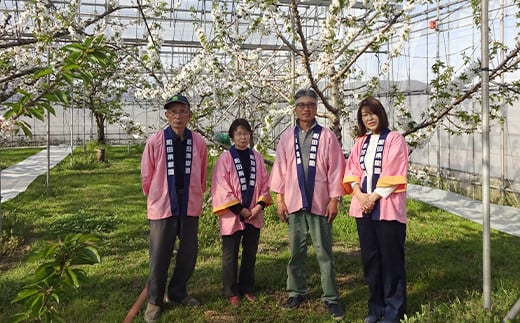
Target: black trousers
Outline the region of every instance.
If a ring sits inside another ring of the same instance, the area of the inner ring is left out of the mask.
[[[370,294],[368,302],[369,315],[373,315],[378,317],[382,317],[382,322],[397,322],[404,317],[406,311],[407,301],[404,245],[406,236],[406,225],[397,221],[379,221],[368,218],[356,218],[358,234],[360,242],[361,254],[364,276],[369,288]]]
[[[173,273],[168,285],[167,294],[169,299],[178,303],[188,296],[187,289],[187,283],[193,272],[195,267],[198,250],[198,228],[199,218],[188,216],[173,216],[168,218],[159,220],[150,220],[149,260],[150,272],[148,284],[148,302],[157,305],[162,306],[166,287],[168,271],[177,237],[179,242]]]
[[[238,231],[231,235],[222,236],[222,266],[223,278],[224,296],[229,297],[247,293],[253,293],[255,281],[255,265],[260,233],[260,229],[246,223],[244,230]],[[238,269],[239,247],[242,242],[242,251],[240,271]]]

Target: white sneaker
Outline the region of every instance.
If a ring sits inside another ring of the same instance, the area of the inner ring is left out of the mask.
[[[161,306],[159,306],[154,304],[148,303],[147,306],[146,310],[144,314],[144,318],[145,322],[150,323],[156,322],[160,318],[162,309]]]

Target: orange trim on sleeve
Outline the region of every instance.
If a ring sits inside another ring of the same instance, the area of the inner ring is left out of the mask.
[[[345,176],[343,179],[343,186],[346,192],[346,194],[351,195],[355,192],[353,190],[351,184],[352,183],[357,183],[359,184],[361,180],[361,178],[357,176]]]
[[[397,186],[393,193],[397,193],[406,191],[407,187],[407,180],[406,176],[387,176],[379,178],[379,179],[376,186],[378,187],[382,187]]]
[[[266,207],[274,204],[274,203],[271,197],[270,196],[268,197],[260,196],[259,201],[264,202]]]
[[[228,212],[229,207],[237,204],[241,202],[237,199],[238,200],[234,200],[227,203],[213,208],[213,214],[218,215],[222,215]]]
[[[386,177],[381,177],[379,178],[376,186],[379,187],[387,187],[391,186],[402,185],[402,184],[406,185],[407,181],[407,180],[406,176],[384,176]]]

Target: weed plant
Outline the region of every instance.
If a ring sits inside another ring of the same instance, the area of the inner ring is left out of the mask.
[[[98,249],[101,256],[101,262],[85,269],[89,278],[73,295],[61,301],[59,308],[66,322],[121,322],[146,284],[148,272],[148,223],[146,219],[146,200],[142,193],[140,182],[140,162],[143,146],[119,147],[107,146],[105,163],[91,161],[78,168],[70,156],[51,171],[50,186],[46,187],[44,175],[30,185],[26,192],[3,204],[5,231],[21,241],[17,248],[18,252],[1,255],[0,267],[0,322],[5,322],[11,315],[22,310],[21,304],[11,304],[25,277],[39,266],[27,256],[48,241],[56,241],[70,233],[91,233],[99,237]],[[520,238],[495,231],[491,235],[492,260],[492,307],[489,311],[482,308],[482,229],[479,225],[418,201],[408,200],[409,217],[406,251],[409,302],[406,322],[500,322],[520,296]],[[205,208],[200,220],[199,237],[200,247],[196,270],[189,284],[189,292],[203,303],[197,308],[167,306],[159,322],[331,322],[331,317],[319,299],[321,294],[319,270],[310,242],[307,266],[308,282],[308,301],[298,310],[283,310],[280,305],[287,297],[285,290],[286,266],[288,261],[287,226],[278,220],[274,206],[266,208],[265,223],[261,235],[256,270],[256,293],[259,301],[252,303],[244,301],[239,308],[234,308],[222,297],[221,266],[221,248],[217,217],[211,213],[209,194],[206,194]],[[349,197],[340,203],[340,213],[334,223],[334,248],[341,306],[346,310],[345,322],[361,322],[366,315],[367,288],[363,280],[355,222],[348,215]],[[142,311],[133,322],[143,322]],[[73,159],[82,152],[82,148],[74,150]]]

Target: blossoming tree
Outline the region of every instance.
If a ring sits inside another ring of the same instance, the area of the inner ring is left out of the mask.
[[[410,33],[410,18],[421,3],[411,0],[387,2],[379,0],[362,2],[340,0],[307,2],[293,0],[267,1],[253,0],[213,2],[210,19],[212,27],[209,31],[200,17],[192,16],[200,48],[191,60],[181,65],[167,64],[162,60],[161,51],[166,47],[161,21],[167,13],[180,6],[182,2],[174,2],[172,9],[167,2],[146,0],[124,5],[109,0],[101,13],[91,12],[87,18],[78,14],[79,2],[58,5],[49,1],[30,2],[14,25],[6,18],[0,33],[0,48],[2,52],[0,102],[8,108],[12,102],[21,103],[24,94],[36,98],[67,100],[70,90],[63,86],[53,88],[47,85],[61,79],[63,56],[59,50],[66,42],[80,44],[88,37],[104,36],[103,44],[113,49],[112,70],[101,78],[88,66],[83,65],[79,70],[104,84],[95,94],[100,98],[108,98],[116,90],[128,91],[156,103],[176,92],[185,92],[195,101],[197,126],[210,138],[223,127],[222,118],[246,117],[264,138],[260,142],[269,144],[273,129],[290,111],[291,95],[297,87],[312,87],[318,94],[325,109],[319,113],[329,121],[329,126],[341,137],[343,125],[350,128],[348,114],[354,109],[349,102],[357,102],[360,96],[377,92],[380,76],[358,67],[359,60],[372,53],[385,52],[384,60],[379,62],[379,74],[390,70],[392,60],[400,56]],[[396,91],[392,104],[397,113],[398,124],[410,144],[415,145],[428,138],[429,133],[446,120],[461,127],[449,131],[473,131],[479,122],[479,113],[461,109],[462,102],[479,99],[479,62],[466,56],[465,66],[456,68],[440,60],[433,67],[436,76],[431,82],[430,103],[418,118],[414,117],[402,94]],[[497,83],[502,75],[518,69],[519,47],[518,39],[510,49],[496,40],[492,42],[491,53],[495,63],[489,79]],[[498,110],[501,103],[517,99],[519,82],[509,82],[500,85],[492,97],[494,112]],[[138,16],[146,25],[146,44],[127,44],[121,35],[128,24],[138,24]],[[118,13],[128,9],[137,13],[136,20],[123,22]],[[107,105],[101,116],[105,116],[119,109],[118,100],[113,100],[114,105]],[[43,110],[52,108],[52,103],[28,110],[35,116],[41,116]],[[267,46],[256,40],[260,38],[270,41]],[[13,35],[26,33],[30,35],[19,39]],[[478,2],[472,2],[473,9],[478,13]],[[349,87],[359,80],[361,88]],[[504,59],[498,56],[499,51],[506,52]],[[41,95],[54,88],[53,95]],[[6,119],[12,119],[13,114],[6,114]],[[74,98],[81,97],[81,89]],[[311,11],[320,13],[312,16]]]

